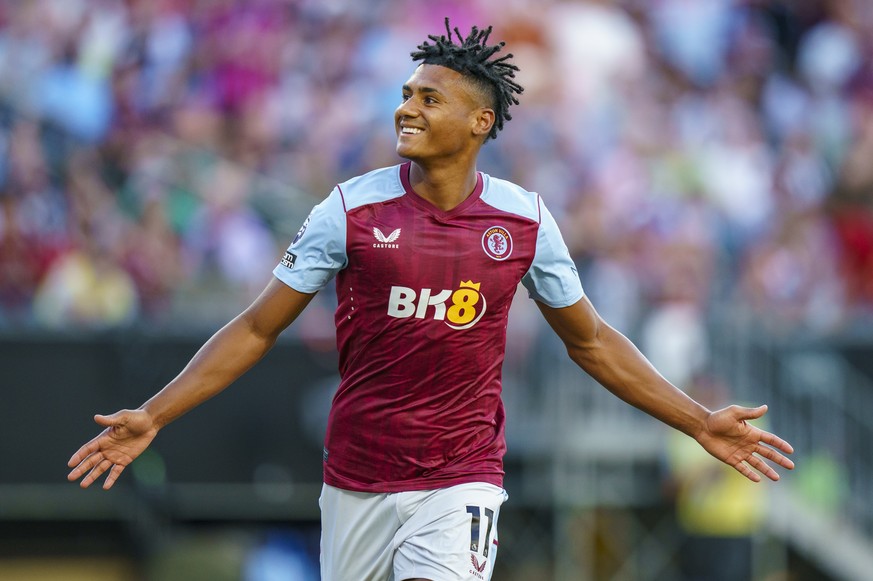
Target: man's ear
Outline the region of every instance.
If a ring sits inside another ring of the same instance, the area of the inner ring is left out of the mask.
[[[475,114],[472,131],[475,136],[487,137],[493,127],[495,120],[495,114],[492,108],[480,108],[475,111],[474,116]]]

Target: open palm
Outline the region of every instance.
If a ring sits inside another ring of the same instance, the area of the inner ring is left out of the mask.
[[[100,425],[105,426],[104,430],[94,438],[82,446],[69,460],[68,466],[74,469],[68,474],[68,480],[73,481],[82,478],[80,486],[86,488],[104,473],[110,471],[103,485],[104,489],[110,489],[126,467],[146,449],[158,433],[149,414],[142,410],[122,410],[109,416],[97,415],[94,419]]]
[[[792,446],[777,436],[751,425],[746,421],[762,417],[767,412],[767,405],[751,408],[733,405],[714,412],[708,417],[704,431],[696,437],[700,443],[710,454],[734,468],[750,480],[757,482],[761,480],[761,474],[774,481],[779,480],[779,474],[763,459],[767,459],[787,469],[793,469],[794,463],[781,453],[789,454],[793,452]]]

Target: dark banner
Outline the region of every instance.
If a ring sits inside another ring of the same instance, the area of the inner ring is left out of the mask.
[[[65,483],[66,461],[77,448],[100,431],[92,418],[95,413],[108,414],[122,408],[136,408],[177,374],[207,337],[131,333],[92,336],[87,338],[59,336],[0,336],[0,485]],[[320,483],[322,441],[328,407],[337,382],[335,353],[314,351],[293,340],[280,341],[262,361],[228,389],[164,429],[147,452],[121,479],[139,479],[147,485],[186,483],[244,484],[258,482]]]

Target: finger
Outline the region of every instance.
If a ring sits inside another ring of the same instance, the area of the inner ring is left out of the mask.
[[[114,484],[119,477],[125,468],[125,466],[117,464],[114,464],[111,469],[103,485],[103,490],[109,490]]]
[[[91,466],[79,465],[75,469],[68,473],[67,477],[68,481],[74,481],[79,479],[85,472],[91,468]]]
[[[106,460],[101,457],[99,460],[92,460],[83,464],[71,473],[71,476],[73,480],[81,478],[80,486],[83,488],[89,487],[96,477],[95,470],[97,470],[99,475],[99,469],[100,463]]]
[[[761,476],[756,471],[751,469],[749,465],[744,462],[740,462],[732,466],[744,476],[753,482],[761,482]]]
[[[753,468],[768,478],[773,481],[778,481],[780,478],[777,472],[763,460],[755,455],[747,459],[747,463]]]
[[[771,448],[764,446],[759,446],[756,452],[759,455],[772,461],[789,470],[794,468],[794,462]]]
[[[748,419],[750,420],[757,419],[765,415],[768,409],[767,405],[763,405],[753,408],[744,407],[740,406],[735,406],[741,411],[740,416],[744,419]]]
[[[93,419],[98,424],[105,427],[109,427],[117,425],[123,423],[121,420],[124,412],[120,411],[113,414],[108,415],[96,414]]]
[[[771,433],[762,431],[759,440],[782,451],[789,454],[794,452],[793,446],[786,441]]]
[[[99,436],[97,436],[78,449],[68,461],[68,467],[74,467],[78,465],[86,458],[99,451],[99,446],[98,442]]]
[[[72,481],[77,479],[90,470],[101,461],[105,458],[98,450],[95,453],[86,457],[68,474],[68,479]]]
[[[96,464],[81,482],[81,487],[86,488],[92,484],[97,478],[112,467],[112,462],[106,459],[104,459]]]

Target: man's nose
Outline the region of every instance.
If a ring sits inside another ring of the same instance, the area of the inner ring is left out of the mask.
[[[418,111],[412,102],[412,99],[407,99],[400,103],[395,112],[398,117],[412,117],[417,115]]]

